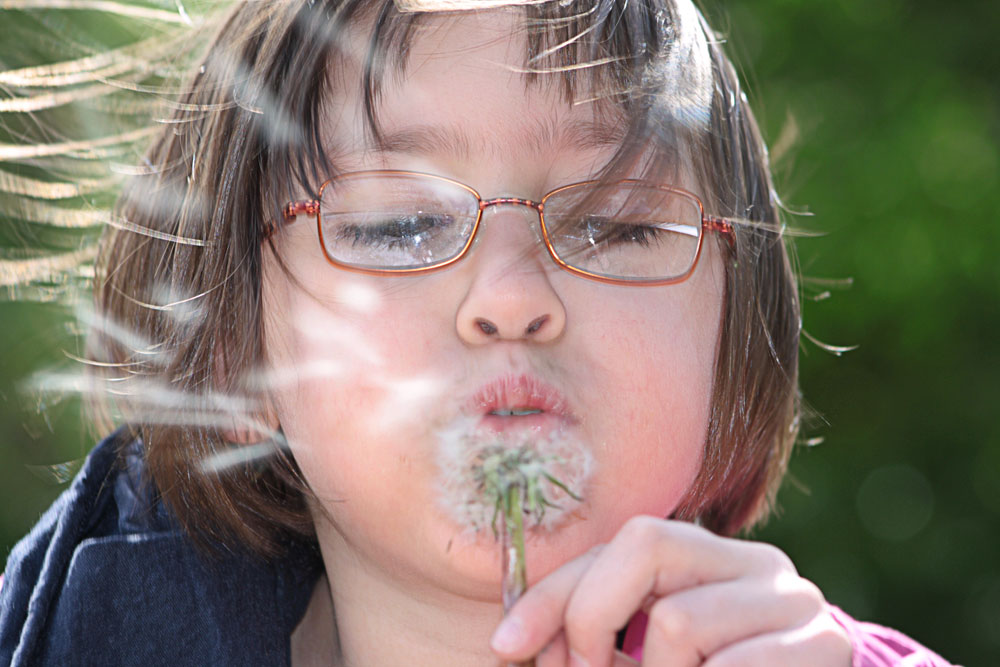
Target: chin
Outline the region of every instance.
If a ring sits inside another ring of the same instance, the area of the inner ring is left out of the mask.
[[[440,552],[442,569],[447,573],[443,580],[446,587],[467,596],[486,601],[500,602],[502,571],[502,549],[500,539],[489,526],[476,530],[461,527],[448,520],[441,528],[435,541],[442,545]],[[600,535],[592,535],[588,529],[592,526],[580,516],[581,512],[574,512],[553,529],[532,529],[526,533],[526,562],[529,585],[533,584],[560,566],[585,552],[602,541]]]

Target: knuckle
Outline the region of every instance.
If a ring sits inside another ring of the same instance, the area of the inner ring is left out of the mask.
[[[851,641],[844,629],[832,619],[828,619],[828,622],[823,622],[806,642],[813,654],[824,659],[816,664],[833,665],[849,664],[853,653]]]
[[[825,598],[819,587],[811,581],[803,578],[799,578],[799,596],[804,607],[814,615],[818,615],[825,607]]]
[[[664,520],[655,517],[644,515],[630,517],[623,526],[619,534],[622,538],[638,545],[650,545],[662,539],[664,534]]]
[[[757,557],[762,565],[768,570],[774,572],[788,572],[797,574],[797,571],[791,559],[786,553],[776,546],[766,543],[758,542],[760,543],[754,543],[754,547],[757,551]]]
[[[691,637],[694,628],[691,614],[686,610],[673,603],[670,599],[662,599],[654,604],[649,613],[648,628],[652,630],[662,639],[670,643],[676,643],[680,640]]]
[[[851,664],[853,651],[850,639],[847,634],[833,618],[828,616],[818,618],[799,629],[786,631],[773,636],[759,638],[730,646],[713,655],[703,663],[703,667],[745,667],[763,665],[807,665],[811,667],[838,667]]]
[[[820,589],[812,582],[793,573],[783,572],[776,576],[774,584],[778,596],[798,612],[799,616],[811,618],[817,616],[824,609],[825,599]]]

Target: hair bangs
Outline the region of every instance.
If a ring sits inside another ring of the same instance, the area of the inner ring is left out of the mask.
[[[557,76],[567,104],[591,104],[609,126],[621,126],[623,139],[615,156],[605,167],[600,178],[644,177],[661,182],[676,181],[679,166],[690,166],[697,139],[708,129],[713,92],[711,59],[705,29],[693,5],[671,1],[622,3],[612,0],[548,2],[493,9],[524,14],[524,54],[522,70],[526,86],[548,84]],[[358,0],[337,3],[332,13],[322,5],[304,5],[301,11],[305,21],[323,23],[322,55],[311,64],[325,70],[332,57],[359,42],[344,35],[343,28],[349,24],[371,23],[362,53],[346,54],[361,64],[361,95],[367,130],[373,144],[380,145],[382,134],[378,111],[380,94],[386,82],[404,77],[413,40],[420,36],[420,24],[456,13],[447,11],[403,11],[391,0],[365,6]],[[307,155],[299,154],[297,181],[312,185],[337,171],[319,135],[312,137]],[[301,122],[317,133],[324,98],[313,98]]]

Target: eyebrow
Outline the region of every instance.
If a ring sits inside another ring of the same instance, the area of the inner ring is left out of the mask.
[[[487,138],[474,138],[464,127],[457,125],[418,125],[382,133],[375,145],[369,146],[369,150],[381,153],[398,153],[427,156],[448,153],[468,159],[478,155],[509,153],[512,142],[524,147],[546,147],[565,146],[583,149],[596,149],[620,145],[625,137],[622,125],[587,121],[573,121],[558,124],[553,122],[537,122],[534,126],[528,126],[508,135],[497,135]]]

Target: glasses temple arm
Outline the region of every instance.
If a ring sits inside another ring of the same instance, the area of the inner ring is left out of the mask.
[[[734,225],[727,219],[709,215],[704,216],[704,225],[705,231],[723,234],[731,249],[735,251],[735,242]]]
[[[295,221],[298,215],[302,214],[310,216],[317,216],[320,210],[320,202],[317,200],[300,200],[288,202],[282,209],[282,216],[280,220],[276,221],[269,221],[266,225],[264,231],[264,240],[268,239],[272,236],[281,228]]]

